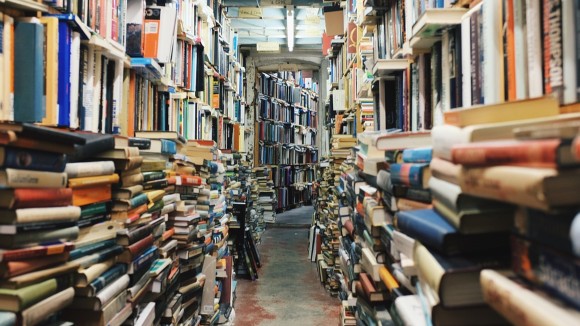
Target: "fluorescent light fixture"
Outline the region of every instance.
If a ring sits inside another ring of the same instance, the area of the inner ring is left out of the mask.
[[[286,7],[287,13],[287,41],[288,49],[291,53],[293,51],[295,38],[294,23],[294,6],[291,6],[291,5]]]

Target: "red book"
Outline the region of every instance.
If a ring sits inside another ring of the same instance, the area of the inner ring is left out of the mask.
[[[51,245],[41,246],[37,246],[28,248],[12,250],[0,250],[0,262],[15,261],[26,260],[30,259],[43,257],[48,256],[52,256],[62,254],[70,251],[74,248],[74,244],[71,242],[65,242]]]
[[[479,142],[452,146],[452,162],[456,164],[461,164],[467,166],[508,165],[516,165],[540,167],[552,167],[578,165],[580,161],[572,155],[571,142],[566,140],[554,139],[539,140],[523,141],[514,140]]]
[[[17,189],[4,189],[0,190],[0,207],[9,209],[43,207],[56,207],[72,205],[72,189],[64,188],[39,188],[35,189],[31,188],[19,188]]]
[[[69,254],[68,252],[64,252],[56,255],[51,255],[40,258],[26,260],[20,261],[8,261],[0,264],[0,275],[5,278],[8,278],[43,269],[50,266],[55,265],[66,262],[68,260]]]

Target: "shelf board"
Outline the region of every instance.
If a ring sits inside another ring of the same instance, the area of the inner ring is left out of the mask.
[[[424,48],[436,42],[446,28],[460,24],[464,15],[467,11],[467,9],[461,8],[446,8],[442,9],[427,9],[415,23],[412,28],[412,35],[410,39],[410,44],[412,48]]]
[[[379,77],[388,76],[396,72],[404,70],[408,68],[410,62],[406,59],[378,59],[374,64],[372,70],[374,76]]]
[[[93,33],[89,41],[89,45],[92,45],[98,48],[102,51],[104,55],[110,58],[117,59],[125,61],[127,57],[125,53],[125,49],[118,43],[112,40],[104,39],[101,35]]]
[[[94,31],[81,20],[79,16],[73,14],[69,14],[63,13],[65,14],[50,14],[46,16],[55,17],[59,19],[59,20],[68,21],[73,27],[76,31],[80,33],[83,40],[90,40],[91,36]]]
[[[2,0],[4,1],[0,1],[0,3],[5,3],[3,4],[7,6],[16,9],[28,11],[33,11],[48,12],[49,8],[49,6],[40,2],[39,2],[32,0]]]
[[[163,79],[164,75],[161,67],[156,60],[149,58],[131,58],[131,68],[135,70],[139,74],[145,78],[155,83],[162,84]]]

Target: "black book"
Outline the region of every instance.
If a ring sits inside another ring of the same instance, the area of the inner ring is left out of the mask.
[[[101,152],[102,152],[114,149],[115,145],[115,140],[113,135],[107,134],[102,134],[86,132],[76,132],[71,134],[75,135],[84,140],[84,144],[75,146],[75,151],[69,157],[69,162],[77,162],[85,160]]]

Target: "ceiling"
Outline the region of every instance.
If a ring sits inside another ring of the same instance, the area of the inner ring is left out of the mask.
[[[287,13],[292,14],[294,25],[294,50],[316,49],[320,50],[322,42],[322,34],[325,28],[324,16],[322,12],[322,1],[289,0],[222,0],[222,4],[227,6],[227,16],[231,18],[232,26],[238,32],[239,44],[245,47],[253,47],[259,42],[272,42],[279,43],[282,51],[288,51],[288,26]]]

